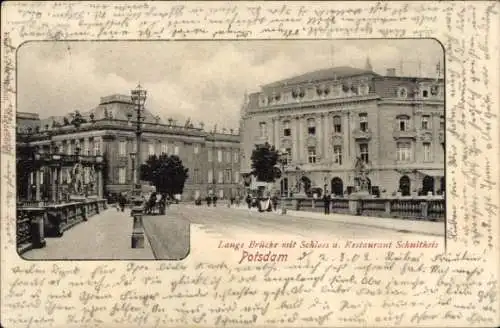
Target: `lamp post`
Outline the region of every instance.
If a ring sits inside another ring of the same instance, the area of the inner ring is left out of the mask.
[[[136,178],[136,173],[135,166],[136,154],[135,152],[131,152],[130,155],[131,159],[132,177],[132,183],[131,190],[133,194],[135,190]]]
[[[143,110],[146,99],[147,92],[139,84],[135,89],[131,91],[131,99],[135,107],[136,113],[136,125],[137,163],[135,167],[134,206],[131,212],[133,219],[133,230],[131,238],[131,248],[144,248],[144,232],[142,219],[143,213],[143,203],[141,195],[140,177],[141,149],[142,122],[144,118],[143,114]]]
[[[284,191],[285,167],[288,163],[287,164],[288,156],[288,152],[284,149],[282,149],[279,153],[279,159],[278,159],[281,166],[281,173],[282,171],[280,186]],[[283,200],[283,193],[281,193],[281,200],[282,198],[281,205],[281,214],[284,215],[287,213],[286,202],[287,201]],[[288,189],[286,193],[288,197]]]

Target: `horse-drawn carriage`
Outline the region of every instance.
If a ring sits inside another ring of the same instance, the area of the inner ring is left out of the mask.
[[[169,206],[170,202],[169,198],[165,195],[154,193],[153,193],[148,197],[150,198],[146,198],[144,206],[144,214],[149,215],[164,215],[167,207]]]

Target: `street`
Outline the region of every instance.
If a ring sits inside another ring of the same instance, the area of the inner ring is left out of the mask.
[[[214,207],[180,204],[171,206],[163,216],[143,216],[145,236],[145,247],[141,249],[131,249],[130,238],[132,230],[132,220],[129,210],[118,212],[113,208],[109,209],[70,229],[61,238],[46,238],[47,244],[46,248],[30,250],[22,255],[26,259],[46,259],[50,260],[65,259],[149,260],[153,259],[170,260],[179,260],[188,256],[191,247],[198,249],[206,247],[208,241],[214,245],[227,241],[240,241],[251,235],[270,241],[283,238],[309,240],[353,240],[364,241],[368,240],[391,241],[423,240],[442,244],[444,236],[410,232],[411,231],[431,230],[425,226],[429,225],[437,231],[442,228],[442,223],[396,219],[388,219],[364,217],[355,217],[338,214],[324,215],[320,213],[289,211],[287,215],[269,212],[259,212],[255,209],[239,208],[229,208],[224,204]],[[391,227],[380,228],[384,220],[392,223]]]

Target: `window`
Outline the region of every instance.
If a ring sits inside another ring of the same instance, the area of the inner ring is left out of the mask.
[[[234,183],[239,183],[239,173],[238,171],[234,171]]]
[[[199,152],[199,147],[196,143],[196,145],[194,145],[194,154],[198,154]]]
[[[126,156],[126,141],[120,141],[119,144],[119,155],[122,156]]]
[[[154,143],[149,143],[148,146],[148,155],[150,156],[155,155],[155,150]]]
[[[310,136],[314,136],[316,133],[316,126],[315,119],[313,118],[311,118],[307,120],[308,126],[308,135]]]
[[[424,161],[430,161],[432,160],[431,155],[431,144],[429,143],[423,143],[424,159]]]
[[[213,149],[208,149],[208,154],[207,152],[208,156],[208,162],[212,162],[213,160]]]
[[[86,155],[90,155],[90,151],[89,140],[90,139],[86,138],[84,140],[84,145],[83,154]]]
[[[308,147],[308,163],[316,163],[316,148],[314,147]]]
[[[222,171],[218,171],[218,183],[223,183],[223,173]]]
[[[100,138],[96,138],[95,140],[94,138],[94,155],[100,155],[101,153],[101,140]]]
[[[227,163],[231,163],[231,151],[227,151],[226,154],[226,161]]]
[[[161,153],[164,154],[168,154],[168,144],[161,144]]]
[[[342,163],[342,147],[340,146],[334,146],[334,161],[336,164],[341,165]]]
[[[193,179],[193,183],[196,184],[200,183],[200,177],[199,175],[200,173],[199,169],[194,169]]]
[[[287,165],[291,163],[292,159],[292,149],[290,148],[286,148],[285,151],[286,155],[285,156],[285,163],[283,164]]]
[[[407,89],[403,87],[402,87],[400,88],[399,89],[398,96],[401,98],[407,98],[407,93],[408,95]]]
[[[233,154],[234,158],[233,159],[234,163],[238,163],[239,159],[239,152],[237,151],[236,150]]]
[[[397,144],[397,160],[399,161],[406,162],[411,160],[411,144],[407,142],[402,142]]]
[[[179,155],[179,146],[175,146],[174,149],[174,155]]]
[[[335,116],[333,117],[334,131],[336,133],[341,133],[341,117],[339,116]]]
[[[369,155],[368,144],[364,143],[359,145],[360,149],[360,157],[363,162],[368,163],[369,159]]]
[[[360,124],[360,130],[364,132],[367,132],[368,130],[368,125],[367,114],[365,113],[361,113],[359,114]]]
[[[208,183],[213,183],[214,181],[213,170],[210,169],[208,172]]]
[[[220,150],[217,150],[218,160],[218,162],[222,162],[222,150],[218,149]]]
[[[126,182],[126,168],[124,167],[120,167],[119,170],[119,184],[125,184]]]
[[[222,199],[223,199],[224,195],[224,191],[223,190],[219,190],[219,198]]]
[[[440,116],[440,130],[444,130],[445,128],[445,118],[444,116]]]
[[[421,127],[423,130],[427,130],[430,129],[430,117],[428,115],[424,115],[423,117],[422,115],[422,123]]]
[[[409,129],[409,117],[405,116],[401,116],[398,118],[399,126],[399,131],[408,131]]]
[[[291,136],[290,120],[289,122],[288,120],[283,122],[283,135],[286,136]]]
[[[225,172],[224,183],[231,183],[232,181],[232,170],[230,169],[226,169]]]
[[[260,137],[264,137],[263,138],[267,137],[267,127],[265,122],[260,122],[259,125]]]
[[[425,99],[426,98],[428,97],[428,92],[429,94],[428,90],[423,90],[422,95]]]

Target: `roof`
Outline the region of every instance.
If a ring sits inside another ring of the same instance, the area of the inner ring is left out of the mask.
[[[263,88],[277,87],[287,85],[291,85],[304,83],[316,81],[321,81],[334,79],[335,77],[340,78],[368,74],[379,75],[374,72],[370,70],[361,69],[347,66],[342,66],[340,67],[336,67],[318,70],[310,72],[290,78],[274,82],[263,86]]]

